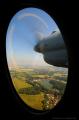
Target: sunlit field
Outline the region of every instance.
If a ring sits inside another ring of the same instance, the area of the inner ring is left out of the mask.
[[[41,101],[45,98],[42,97],[44,96],[43,93],[40,93],[36,95],[30,95],[23,93],[25,94],[19,94],[19,95],[26,104],[36,109],[42,110],[42,105]],[[23,88],[27,88],[33,86],[29,84],[24,81],[18,79],[14,79],[12,80],[14,87],[15,87],[17,92],[19,93],[19,89]]]

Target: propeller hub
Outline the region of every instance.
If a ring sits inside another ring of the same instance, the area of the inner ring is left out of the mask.
[[[45,47],[44,44],[42,44],[38,43],[34,48],[35,51],[38,52],[43,52]]]

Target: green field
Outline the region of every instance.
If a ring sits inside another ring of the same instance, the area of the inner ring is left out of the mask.
[[[24,102],[29,106],[35,109],[42,110],[52,109],[58,102],[61,98],[64,93],[65,87],[66,87],[67,79],[67,70],[65,71],[61,70],[63,71],[55,71],[54,69],[46,68],[41,67],[39,68],[29,68],[25,67],[27,68],[20,68],[19,70],[13,69],[10,70],[12,81],[15,88],[17,92]]]
[[[21,94],[19,94],[19,89],[24,88],[30,87],[32,86],[24,81],[17,79],[13,79],[12,81],[15,88],[17,92],[22,99],[25,103],[33,108],[37,109],[42,110],[42,105],[41,101],[45,98],[42,97],[44,96],[43,93],[42,93],[35,95]]]

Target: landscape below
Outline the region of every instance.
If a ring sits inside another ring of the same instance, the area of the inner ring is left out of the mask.
[[[25,103],[32,108],[38,110],[49,110],[55,107],[55,106],[60,100],[64,93],[66,87],[67,79],[68,70],[66,69],[57,69],[56,67],[56,69],[51,66],[52,67],[48,66],[44,66],[36,67],[26,66],[28,67],[21,67],[17,69],[18,68],[11,68],[10,71],[11,76],[14,87],[18,94]]]

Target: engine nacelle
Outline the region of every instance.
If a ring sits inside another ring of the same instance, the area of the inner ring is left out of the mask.
[[[61,67],[68,67],[68,59],[66,47],[64,41],[60,32],[58,31],[53,32],[51,35],[50,35],[42,40],[38,42],[34,49],[35,49],[35,51],[42,53],[43,53],[44,57],[44,60],[49,64]]]

